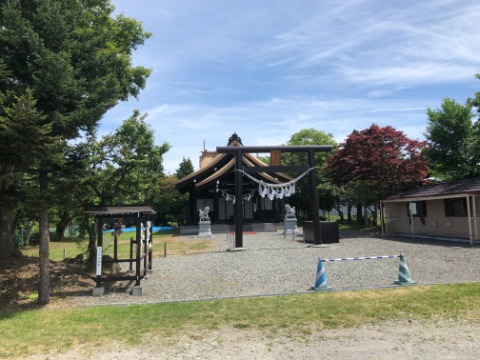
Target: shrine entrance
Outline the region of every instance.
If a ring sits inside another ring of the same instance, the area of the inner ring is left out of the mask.
[[[316,172],[314,170],[314,156],[315,152],[328,152],[332,150],[332,146],[324,145],[319,145],[315,146],[260,146],[238,147],[217,147],[217,153],[231,153],[235,155],[235,199],[242,199],[243,194],[242,190],[243,186],[242,182],[243,172],[247,174],[254,173],[297,172],[304,172],[309,171],[309,190],[312,197],[311,211],[312,215],[313,237],[313,241],[316,246],[322,244],[322,237],[321,233],[318,200]],[[245,153],[271,153],[271,158],[274,162],[272,166],[254,167],[244,167],[242,170],[242,155]],[[308,154],[308,164],[295,166],[279,166],[281,152],[303,152]],[[235,248],[243,248],[243,205],[242,201],[235,201]]]

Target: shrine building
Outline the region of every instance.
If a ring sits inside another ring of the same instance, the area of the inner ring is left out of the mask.
[[[208,206],[210,210],[209,214],[212,224],[234,224],[235,195],[235,155],[231,153],[222,153],[204,150],[200,157],[200,169],[179,180],[175,187],[183,194],[188,193],[189,199],[185,209],[185,225],[196,225],[199,220],[199,210]],[[281,222],[285,213],[285,204],[289,204],[289,199],[285,199],[276,197],[260,196],[258,183],[249,178],[243,176],[243,218],[246,223],[274,223]],[[270,174],[259,172],[251,175],[256,179],[268,184],[280,184],[290,182],[292,178],[280,172]],[[254,155],[245,152],[242,156],[242,167],[264,167],[269,166]],[[227,147],[243,147],[241,138],[235,132],[228,140]]]

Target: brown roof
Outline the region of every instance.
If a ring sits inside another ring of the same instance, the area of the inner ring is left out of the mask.
[[[222,176],[232,169],[235,165],[235,159],[231,159],[228,163],[220,168],[220,170],[216,171],[211,175],[207,178],[195,184],[199,188],[213,181],[214,181]]]
[[[387,201],[404,201],[408,199],[419,198],[441,198],[475,194],[480,194],[480,178],[475,178],[473,179],[467,179],[456,181],[446,182],[422,186],[414,188],[387,198]]]
[[[93,206],[86,209],[86,214],[99,215],[136,215],[140,214],[145,215],[152,215],[156,214],[155,210],[149,205],[101,205],[97,206]]]
[[[209,165],[194,172],[186,176],[178,181],[178,183],[181,183],[188,182],[193,179],[204,173],[208,172],[212,167],[216,167],[219,163],[226,158],[226,154],[222,153],[218,153],[213,159],[209,164]]]
[[[177,189],[182,193],[189,191],[193,187],[199,189],[216,183],[216,181],[223,177],[227,176],[233,172],[235,167],[235,159],[233,154],[222,153],[218,153],[206,166],[179,180],[176,184]],[[281,173],[268,174],[266,173],[258,173],[253,175],[258,178],[262,178],[264,181],[272,183],[279,183],[292,180],[292,178],[285,174]],[[245,153],[242,157],[242,163],[247,166],[251,167],[268,166],[252,154]],[[243,147],[240,138],[232,135],[227,146]]]

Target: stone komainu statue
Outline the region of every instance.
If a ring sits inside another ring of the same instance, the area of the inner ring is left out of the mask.
[[[202,210],[201,208],[199,211],[199,215],[200,219],[209,219],[209,215],[208,214],[210,210],[211,209],[207,206]]]
[[[285,207],[286,212],[285,216],[288,217],[295,217],[295,207],[292,207],[288,204],[286,204]]]

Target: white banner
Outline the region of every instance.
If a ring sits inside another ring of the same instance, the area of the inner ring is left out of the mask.
[[[102,248],[103,247],[99,246],[97,248],[97,253],[96,270],[96,274],[97,276],[101,276],[102,268]]]

